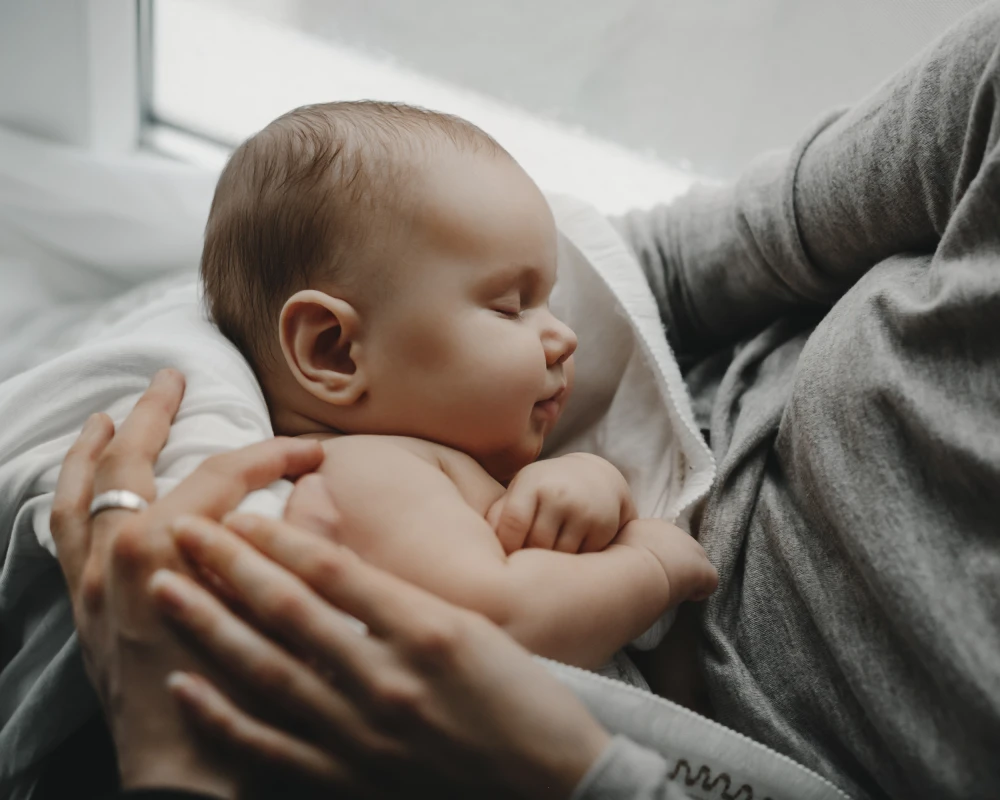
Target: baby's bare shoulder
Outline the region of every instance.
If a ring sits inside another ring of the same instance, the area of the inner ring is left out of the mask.
[[[428,468],[441,472],[450,479],[469,505],[483,513],[504,491],[503,487],[496,481],[472,458],[466,454],[443,445],[414,437],[383,435],[358,434],[327,439],[322,443],[326,454],[324,469],[332,471],[397,467],[406,467],[416,470]]]

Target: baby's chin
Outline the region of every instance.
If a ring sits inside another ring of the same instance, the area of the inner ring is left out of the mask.
[[[544,441],[542,437],[538,437],[537,441],[521,442],[508,449],[487,455],[477,459],[483,468],[497,481],[505,483],[515,476],[519,471],[539,458]]]

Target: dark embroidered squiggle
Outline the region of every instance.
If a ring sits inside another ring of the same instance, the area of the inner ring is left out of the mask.
[[[721,773],[713,777],[711,770],[707,765],[701,765],[696,773],[692,775],[692,766],[684,759],[680,759],[676,763],[672,773],[668,776],[672,780],[676,780],[683,770],[684,774],[683,779],[687,787],[698,787],[707,792],[715,792],[720,783],[724,784],[720,796],[721,800],[756,800],[773,800],[768,796],[756,797],[751,786],[747,784],[740,785],[736,792],[732,794],[732,778],[726,773]]]

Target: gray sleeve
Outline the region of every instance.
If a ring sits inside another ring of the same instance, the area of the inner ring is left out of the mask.
[[[569,800],[674,800],[688,800],[689,796],[679,785],[667,779],[667,764],[661,756],[636,744],[625,737],[616,736],[587,773]]]
[[[971,84],[968,77],[978,75],[993,53],[997,5],[991,4],[971,14],[851,110],[830,115],[807,133],[793,150],[759,157],[733,185],[699,187],[671,204],[629,214],[614,221],[639,258],[658,301],[672,343],[681,355],[699,355],[748,336],[786,313],[828,308],[867,270],[890,255],[907,252],[933,253],[950,219],[978,170],[986,144],[984,122],[974,115],[985,113],[990,87]]]

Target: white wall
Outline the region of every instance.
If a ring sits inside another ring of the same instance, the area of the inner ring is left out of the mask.
[[[398,63],[469,88],[641,152],[650,152],[669,163],[685,162],[698,172],[725,178],[739,173],[748,160],[763,150],[792,144],[811,121],[831,107],[856,102],[981,0],[489,0],[269,0],[256,0],[253,11],[274,14],[273,7],[281,5],[281,16],[307,32],[352,47],[391,54]],[[248,0],[213,0],[244,9]]]
[[[137,146],[139,115],[137,60],[137,16],[135,0],[0,0],[0,99],[0,124],[57,141],[104,151],[126,150]]]

